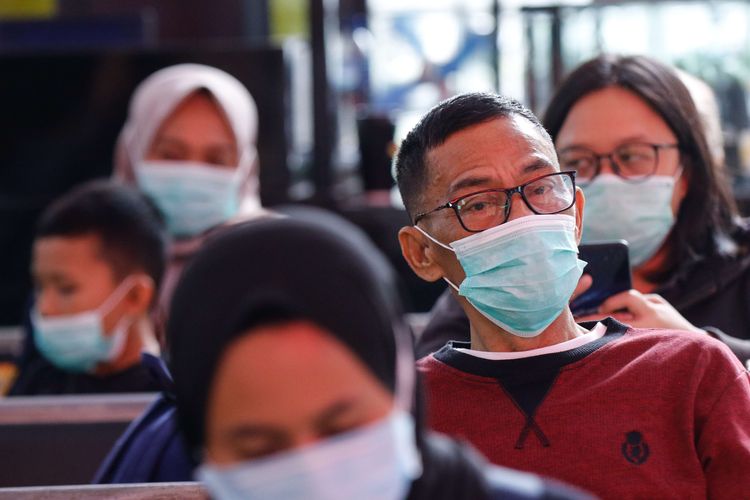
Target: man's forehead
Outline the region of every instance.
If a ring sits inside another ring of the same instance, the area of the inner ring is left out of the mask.
[[[526,177],[542,168],[557,167],[556,153],[549,137],[536,125],[521,115],[512,114],[506,117],[502,117],[468,127],[453,134],[441,145],[428,152],[427,160],[430,182],[438,184],[451,184],[465,174],[471,175],[469,171],[477,171],[479,176],[484,169],[502,173],[506,177]]]

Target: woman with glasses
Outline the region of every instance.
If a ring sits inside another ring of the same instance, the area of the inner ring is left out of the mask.
[[[704,127],[691,95],[673,68],[645,56],[629,57],[602,55],[579,66],[560,86],[548,107],[543,122],[555,142],[562,171],[576,171],[576,184],[583,189],[586,199],[582,243],[623,239],[629,244],[634,289],[614,296],[601,305],[597,317],[610,315],[634,326],[702,331],[725,342],[743,360],[750,358],[750,308],[750,233],[739,217],[723,168],[710,155]],[[439,300],[418,347],[419,354],[428,354],[463,329],[466,322],[457,304],[446,294]],[[589,278],[584,277],[578,289],[590,286]]]

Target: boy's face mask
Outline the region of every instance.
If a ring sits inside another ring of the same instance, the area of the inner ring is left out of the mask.
[[[127,277],[97,309],[70,315],[50,317],[42,317],[38,311],[34,310],[31,317],[34,340],[41,354],[55,366],[66,371],[80,373],[91,372],[98,363],[110,361],[120,355],[125,344],[128,329],[130,325],[127,318],[122,318],[110,335],[104,334],[103,317],[112,310],[130,288],[131,279]]]

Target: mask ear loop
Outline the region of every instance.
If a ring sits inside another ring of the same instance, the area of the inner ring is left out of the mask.
[[[449,246],[444,244],[436,239],[430,235],[428,233],[418,226],[414,225],[413,227],[423,234],[423,235],[436,244],[446,249],[455,253],[455,249]],[[460,293],[459,288],[454,283],[444,276],[443,275],[442,279],[457,292]]]
[[[416,225],[412,226],[434,243],[446,249],[455,253],[455,251],[452,247],[445,244],[439,241],[430,235],[420,227]]]
[[[125,345],[127,331],[132,325],[134,321],[132,318],[122,317],[113,331],[113,342],[111,350],[108,354],[107,361],[115,359],[122,351]],[[101,322],[105,314],[111,313],[112,303],[122,299],[128,291],[132,290],[132,286],[127,288],[126,285],[131,285],[135,280],[135,276],[131,275],[124,279],[112,294],[96,310]]]
[[[111,312],[112,307],[112,303],[116,302],[122,298],[131,288],[126,288],[126,285],[130,285],[135,279],[134,275],[130,275],[121,282],[112,293],[100,306],[95,309],[102,316]]]

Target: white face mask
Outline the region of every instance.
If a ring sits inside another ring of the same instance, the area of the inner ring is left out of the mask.
[[[43,356],[56,366],[65,371],[82,373],[92,371],[98,363],[112,361],[120,355],[124,347],[131,321],[127,318],[122,318],[110,335],[104,335],[103,318],[125,294],[129,289],[132,279],[126,278],[104,302],[97,310],[63,316],[43,317],[36,309],[31,313],[32,329],[36,345]]]
[[[166,225],[171,235],[180,238],[193,237],[226,222],[239,213],[241,189],[247,168],[224,168],[196,162],[168,161],[141,161],[136,164],[134,171],[139,187],[152,198],[166,218]]]
[[[671,204],[676,181],[680,176],[652,176],[639,183],[626,182],[618,176],[610,174],[603,174],[598,176],[588,185],[583,188],[586,201],[582,238],[582,244],[623,239],[628,241],[631,267],[636,267],[646,262],[659,250],[670,233],[675,220]]]
[[[410,334],[396,324],[396,384],[394,409],[385,418],[360,428],[301,447],[282,452],[270,457],[226,466],[204,463],[196,472],[198,479],[204,482],[211,495],[218,500],[250,499],[321,500],[400,500],[408,496],[412,483],[422,475],[422,461],[416,442],[415,426],[411,411],[414,396],[415,376],[414,357]]]
[[[421,475],[421,463],[415,443],[414,424],[411,414],[402,410],[394,410],[385,418],[375,423],[296,449],[280,453],[268,458],[245,462],[227,467],[205,464],[198,469],[197,476],[206,485],[212,496],[218,500],[250,500],[259,499],[310,500],[402,500],[409,491],[412,481]]]

